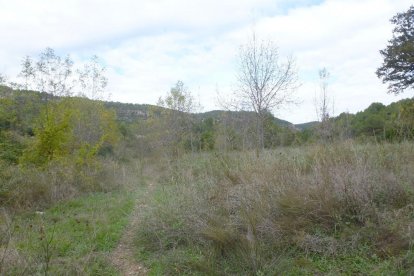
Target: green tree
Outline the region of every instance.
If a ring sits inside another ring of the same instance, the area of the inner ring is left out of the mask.
[[[160,116],[158,118],[162,121],[158,121],[160,126],[162,125],[161,129],[164,134],[162,137],[164,145],[171,148],[173,150],[173,154],[176,155],[188,144],[192,152],[196,151],[195,138],[192,131],[194,122],[191,113],[197,110],[198,107],[191,93],[181,80],[176,83],[176,84],[164,98],[160,98],[157,105],[164,108],[158,110]]]
[[[102,102],[94,101],[87,99],[76,98],[72,99],[66,99],[66,105],[74,112],[71,120],[73,140],[72,150],[78,157],[78,162],[82,162],[99,154],[105,154],[110,153],[115,145],[118,141],[120,135],[118,126],[116,122],[116,116],[115,111],[106,108]]]
[[[385,125],[386,111],[386,107],[381,103],[372,103],[368,108],[363,111],[356,114],[352,122],[352,126],[354,134],[358,137],[358,136],[365,137],[374,136],[378,139],[382,139]]]
[[[16,116],[15,111],[15,105],[12,99],[8,98],[0,98],[0,133],[5,130],[7,130],[11,128],[14,124]]]
[[[203,119],[195,128],[195,133],[198,134],[199,139],[198,146],[199,149],[204,151],[213,150],[215,146],[215,138],[214,119],[210,117],[209,118]]]
[[[340,115],[333,119],[334,135],[337,138],[344,140],[352,138],[351,122],[355,116],[354,114],[351,114],[347,112],[344,112],[340,114]]]
[[[385,60],[382,65],[376,72],[377,76],[385,83],[389,83],[388,92],[391,93],[398,94],[408,88],[414,88],[414,6],[411,6],[407,12],[399,13],[390,20],[396,26],[393,31],[393,38],[389,41],[389,45],[385,49],[380,51]]]
[[[17,163],[18,159],[22,153],[23,147],[21,143],[20,139],[17,138],[18,136],[12,129],[15,124],[16,120],[16,112],[15,105],[12,99],[8,98],[0,98],[0,160],[3,160],[9,163]]]
[[[48,106],[44,107],[35,130],[35,138],[33,144],[25,152],[22,158],[22,162],[38,165],[43,165],[52,160],[69,157],[75,159],[78,164],[81,164],[103,152],[110,150],[118,140],[119,136],[119,130],[117,126],[115,112],[104,107],[102,103],[80,98],[66,98],[49,102]]]
[[[26,150],[21,161],[24,163],[31,163],[37,165],[43,165],[54,159],[68,155],[70,152],[70,143],[73,137],[71,132],[72,132],[70,121],[73,111],[65,105],[57,103],[49,103],[47,108],[44,108],[40,116],[37,127],[35,129],[35,139],[31,147]]]
[[[414,101],[409,99],[405,99],[407,100],[402,100],[400,103],[400,109],[398,115],[397,128],[398,126],[398,132],[400,139],[413,139],[414,137]]]

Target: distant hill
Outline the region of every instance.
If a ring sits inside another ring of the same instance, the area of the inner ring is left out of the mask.
[[[132,122],[138,119],[146,119],[150,108],[155,106],[147,104],[139,104],[105,101],[104,103],[106,107],[111,108],[115,110],[119,121]],[[199,119],[213,118],[214,120],[219,120],[226,116],[230,118],[242,118],[250,120],[254,120],[254,112],[248,111],[234,111],[215,110],[201,113],[195,113],[194,116]],[[41,93],[34,91],[30,91],[14,90],[6,86],[0,86],[0,97],[20,97],[21,99],[28,98],[26,99],[32,101],[36,98],[42,99],[46,96],[41,97],[45,93]],[[286,127],[297,130],[301,130],[312,127],[318,122],[312,122],[295,125],[288,121],[274,117],[274,122],[282,127]],[[42,103],[41,99],[36,105],[35,109],[39,109]]]
[[[232,116],[232,115],[236,116],[236,114],[246,116],[251,116],[252,118],[255,116],[254,112],[248,111],[230,111],[216,110],[212,110],[214,111],[210,111],[202,113],[198,113],[195,115],[201,118],[208,118],[219,119],[224,115]],[[279,126],[288,127],[293,127],[295,126],[291,123],[287,121],[278,118],[274,118],[275,124],[276,122]]]
[[[105,105],[109,108],[113,108],[116,112],[119,120],[129,122],[131,122],[137,119],[146,119],[148,116],[149,107],[150,108],[155,106],[144,104],[137,104],[114,102],[105,102]],[[234,117],[243,117],[248,119],[253,120],[255,115],[254,112],[246,111],[232,111],[216,110],[200,113],[194,113],[195,118],[202,120],[203,119],[212,118],[216,120],[222,120],[223,116]],[[274,118],[274,120],[279,126],[292,128],[293,129],[298,129],[295,125],[285,120],[282,120],[278,118]]]
[[[320,123],[317,121],[312,121],[310,122],[298,124],[295,124],[295,127],[300,130],[302,131],[308,129],[312,128],[318,125]]]
[[[312,128],[318,125],[319,123],[318,121],[314,121],[298,124],[294,124],[288,121],[280,119],[275,117],[274,122],[278,125],[283,127],[287,127],[293,129],[301,131],[303,130]],[[202,113],[196,115],[202,118],[212,117],[212,118],[216,119],[220,118],[224,114],[236,114],[236,112],[234,111],[212,110],[214,111],[210,111]],[[254,112],[244,111],[237,111],[240,113],[249,114],[254,117]]]
[[[105,102],[105,106],[113,109],[116,111],[118,119],[121,121],[131,122],[137,119],[146,119],[148,116],[148,112],[151,105],[143,104],[122,103],[118,102]]]
[[[384,133],[383,129],[391,130],[394,123],[394,119],[398,117],[403,106],[408,111],[414,100],[414,99],[404,99],[386,106],[380,103],[374,103],[364,110],[354,114],[340,114],[339,116],[332,118],[336,125],[346,127],[352,135],[372,135],[372,133]],[[33,91],[14,90],[9,87],[0,85],[0,98],[15,98],[19,104],[17,108],[25,109],[19,114],[23,114],[27,123],[27,129],[31,123],[38,115],[43,104],[48,100],[59,97],[52,97],[44,93]],[[114,102],[106,101],[104,105],[115,110],[120,121],[128,122],[132,122],[138,119],[147,119],[150,108],[156,106],[145,104],[138,104]],[[254,112],[246,111],[234,111],[214,110],[206,112],[192,114],[196,118],[202,120],[208,118],[212,118],[219,121],[222,120],[234,121],[237,125],[241,126],[247,121],[253,122],[255,118]],[[298,124],[292,124],[291,122],[274,117],[273,121],[280,126],[290,128],[291,130],[300,131],[311,129],[318,125],[318,121],[314,121]]]

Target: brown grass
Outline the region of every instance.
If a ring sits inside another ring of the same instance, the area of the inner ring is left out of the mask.
[[[40,209],[45,208],[56,202],[73,198],[82,194],[93,192],[106,192],[121,188],[125,188],[131,180],[131,172],[127,171],[127,166],[135,166],[129,170],[133,171],[140,170],[132,163],[126,165],[109,159],[97,159],[82,165],[78,165],[74,162],[70,160],[60,160],[50,163],[45,167],[41,168],[35,167],[25,167],[14,165],[0,165],[0,198],[1,202],[0,207],[6,207],[11,210],[34,209]]]
[[[147,250],[164,254],[172,249],[193,247],[214,248],[213,253],[202,254],[216,262],[222,257],[238,260],[238,265],[247,271],[257,272],[262,271],[288,250],[294,250],[306,255],[312,254],[334,256],[352,253],[363,245],[382,258],[398,256],[410,248],[413,240],[413,219],[408,210],[413,207],[414,171],[414,145],[409,143],[401,144],[363,145],[347,143],[324,146],[320,145],[297,149],[293,148],[264,152],[258,160],[253,153],[241,153],[189,156],[163,167],[163,184],[151,204],[153,210],[147,216],[138,234],[139,239]]]

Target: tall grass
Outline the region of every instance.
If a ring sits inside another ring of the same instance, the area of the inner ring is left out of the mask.
[[[164,162],[161,169],[160,184],[148,201],[137,236],[137,245],[148,265],[165,274],[206,274],[245,274],[260,275],[284,272],[297,273],[317,273],[321,272],[350,273],[406,272],[414,265],[412,247],[414,239],[413,193],[414,183],[414,145],[409,143],[373,145],[358,145],[351,143],[324,145],[268,151],[258,158],[252,153],[208,154],[190,155],[174,162]]]
[[[64,159],[51,162],[46,166],[41,168],[32,166],[22,166],[0,163],[0,207],[5,207],[13,211],[27,209],[40,209],[45,208],[56,202],[73,198],[80,195],[92,192],[108,192],[125,188],[132,179],[133,175],[135,180],[140,174],[140,164],[135,162],[123,163],[108,158],[106,159],[97,159],[80,165],[69,159]]]

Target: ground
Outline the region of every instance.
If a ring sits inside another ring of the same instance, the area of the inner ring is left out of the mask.
[[[139,214],[141,210],[145,207],[144,203],[140,203],[139,197],[135,201],[135,206],[133,211],[130,216],[129,223],[126,227],[119,242],[117,246],[111,255],[111,260],[113,264],[122,275],[147,275],[148,271],[143,265],[138,262],[135,257],[135,253],[136,249],[133,242],[135,238],[135,233],[137,228],[139,224]],[[150,190],[152,190],[153,185],[152,183],[148,185],[148,189],[143,194],[139,194],[139,196],[148,196]]]

